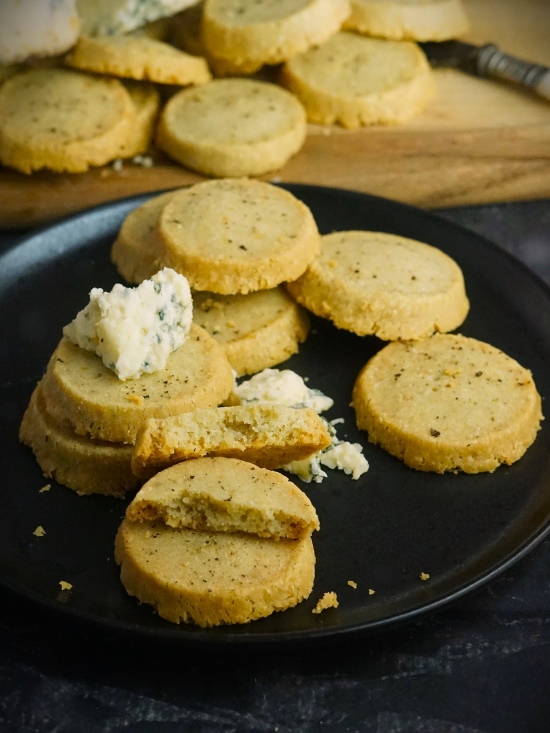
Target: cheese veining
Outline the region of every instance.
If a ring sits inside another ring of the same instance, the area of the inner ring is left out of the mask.
[[[113,370],[121,380],[132,379],[161,369],[166,365],[169,355],[183,344],[192,322],[192,296],[187,279],[170,268],[165,268],[135,288],[129,288],[117,283],[109,293],[97,287],[91,290],[89,303],[63,331],[67,338],[82,348],[95,352],[107,367]]]

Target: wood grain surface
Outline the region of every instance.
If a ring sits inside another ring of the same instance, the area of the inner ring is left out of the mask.
[[[550,196],[550,103],[532,93],[501,83],[475,78],[455,70],[436,69],[437,95],[423,113],[407,123],[396,127],[370,127],[351,131],[335,126],[310,125],[305,146],[280,170],[263,178],[267,180],[315,184],[353,189],[395,199],[427,208],[543,198]],[[155,166],[147,169],[126,161],[119,172],[108,166],[80,174],[52,174],[44,172],[29,176],[0,167],[0,228],[9,229],[41,225],[59,217],[102,203],[130,195],[194,183],[204,178],[154,152]],[[465,40],[477,43],[493,42],[512,54],[550,66],[550,2],[546,0],[464,0],[473,27]]]

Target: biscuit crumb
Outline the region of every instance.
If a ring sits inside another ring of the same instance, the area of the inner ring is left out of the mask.
[[[357,588],[357,584],[356,582],[352,580],[348,580],[346,584],[355,589]]]
[[[33,535],[37,537],[41,537],[45,535],[46,533],[43,527],[42,526],[38,526],[33,532]]]
[[[137,405],[141,404],[145,401],[144,400],[143,396],[135,393],[131,393],[126,396],[127,401]]]
[[[51,484],[47,484],[40,489],[39,488],[39,493],[42,493],[50,490],[51,488]]]
[[[313,608],[311,613],[318,614],[327,609],[332,608],[337,608],[339,604],[336,593],[332,591],[330,592],[325,592],[314,608]]]
[[[429,580],[430,576],[428,573],[422,572],[421,572],[419,576],[419,578],[423,581]]]
[[[369,588],[368,591],[369,595],[373,595],[375,594],[375,590],[371,588]]]
[[[62,590],[70,590],[73,588],[72,584],[66,581],[62,580],[58,582]]]

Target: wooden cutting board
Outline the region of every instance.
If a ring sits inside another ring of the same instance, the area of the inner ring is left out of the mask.
[[[436,70],[437,95],[426,111],[409,122],[399,127],[371,127],[352,132],[341,128],[310,125],[305,147],[281,170],[263,178],[274,181],[307,183],[353,189],[387,197],[427,208],[468,204],[534,199],[550,196],[550,102],[502,83],[474,78],[454,70]],[[108,166],[81,174],[57,174],[41,173],[28,176],[0,167],[0,229],[35,226],[94,205],[123,197],[198,182],[202,177],[155,153],[155,164],[150,170],[127,162],[119,172]],[[473,28],[465,39],[476,43],[495,42],[504,50],[529,60],[550,66],[550,2],[546,0],[464,0]]]

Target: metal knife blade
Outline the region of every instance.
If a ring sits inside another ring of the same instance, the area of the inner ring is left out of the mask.
[[[546,99],[550,100],[550,68],[539,64],[532,63],[503,52],[495,44],[487,44],[480,46],[456,40],[438,42],[428,42],[419,44],[433,67],[444,67],[457,68],[477,76],[490,78],[517,84],[535,92]]]

